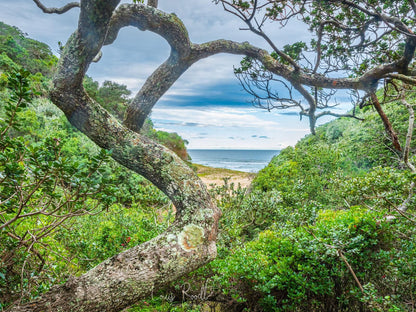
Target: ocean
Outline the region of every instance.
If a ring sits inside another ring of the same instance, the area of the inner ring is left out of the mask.
[[[267,165],[274,156],[279,154],[280,150],[230,150],[220,149],[216,150],[212,149],[188,149],[188,153],[191,157],[193,163],[200,164],[205,166],[235,170],[247,172],[258,172]]]

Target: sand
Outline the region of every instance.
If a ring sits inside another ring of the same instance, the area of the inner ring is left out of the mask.
[[[249,173],[220,168],[216,168],[208,167],[196,164],[192,164],[197,167],[197,173],[201,180],[206,184],[208,188],[212,188],[213,184],[218,185],[216,186],[221,186],[225,184],[224,178],[228,178],[228,184],[234,183],[236,187],[240,182],[241,187],[249,187],[252,181],[256,175],[255,173]]]

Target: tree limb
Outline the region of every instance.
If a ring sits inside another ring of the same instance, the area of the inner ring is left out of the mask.
[[[416,2],[413,0],[409,0],[409,2],[411,6],[414,13],[415,15],[416,13]]]
[[[135,131],[139,131],[154,105],[160,98],[173,84],[192,64],[201,59],[219,53],[225,53],[245,55],[253,58],[262,63],[264,67],[272,73],[284,78],[301,89],[301,93],[311,106],[308,116],[314,116],[315,110],[308,92],[302,89],[301,85],[313,86],[319,88],[367,90],[374,88],[374,84],[386,74],[398,68],[395,62],[371,69],[359,78],[331,78],[315,73],[304,72],[299,66],[293,66],[293,60],[287,65],[283,64],[271,57],[267,51],[253,46],[246,42],[241,43],[225,40],[218,40],[200,44],[191,44],[186,29],[176,15],[163,13],[147,6],[136,4],[124,4],[119,7],[113,15],[111,19],[108,32],[104,44],[110,44],[115,40],[120,29],[127,26],[134,26],[141,30],[149,30],[158,34],[167,40],[172,49],[170,57],[148,78],[143,86],[129,105],[126,112],[124,124]],[[316,122],[315,117],[309,117],[313,129]]]
[[[387,116],[384,112],[381,106],[377,96],[374,92],[371,92],[370,95],[373,105],[378,113],[382,121],[387,132],[392,140],[393,145],[394,147],[397,151],[401,151],[402,150],[398,137],[393,128]]]
[[[319,118],[323,116],[331,116],[339,118],[341,117],[345,117],[352,118],[362,121],[365,119],[361,118],[360,118],[353,114],[341,114],[335,113],[328,111],[323,111],[316,115],[317,118]]]
[[[406,107],[409,113],[408,129],[406,137],[406,141],[403,153],[403,160],[407,167],[414,173],[416,173],[416,169],[414,165],[410,162],[409,157],[410,150],[414,127],[415,117],[414,110],[412,105],[406,101],[405,96],[403,91],[403,93],[401,99],[402,104]]]
[[[416,78],[407,75],[401,74],[390,73],[386,75],[387,78],[396,79],[401,81],[407,84],[414,85],[416,85]]]
[[[337,249],[338,254],[339,256],[343,261],[346,265],[348,269],[352,275],[355,281],[360,289],[361,292],[364,293],[364,291],[363,287],[351,266],[341,250],[339,249]]]
[[[78,2],[73,2],[69,3],[64,6],[60,8],[49,8],[43,5],[40,1],[41,0],[33,0],[38,7],[45,13],[50,14],[61,14],[65,13],[70,10],[74,8],[80,7],[80,3]]]

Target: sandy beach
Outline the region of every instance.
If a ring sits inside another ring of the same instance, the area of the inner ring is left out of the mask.
[[[222,168],[214,168],[201,165],[197,164],[193,164],[197,169],[197,173],[201,180],[206,184],[208,188],[212,188],[213,183],[218,186],[224,185],[224,178],[229,178],[228,183],[233,183],[237,186],[240,182],[241,187],[249,187],[252,181],[256,175],[256,173],[250,173],[238,171],[231,170]]]

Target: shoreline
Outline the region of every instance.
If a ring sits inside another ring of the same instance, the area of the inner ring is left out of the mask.
[[[243,188],[248,188],[255,177],[258,174],[256,173],[245,172],[221,168],[210,167],[198,164],[193,163],[192,165],[197,169],[196,172],[199,177],[206,185],[209,189],[213,188],[214,183],[217,186],[222,186],[225,184],[224,179],[229,178],[228,184],[233,183],[237,187],[239,183]]]

